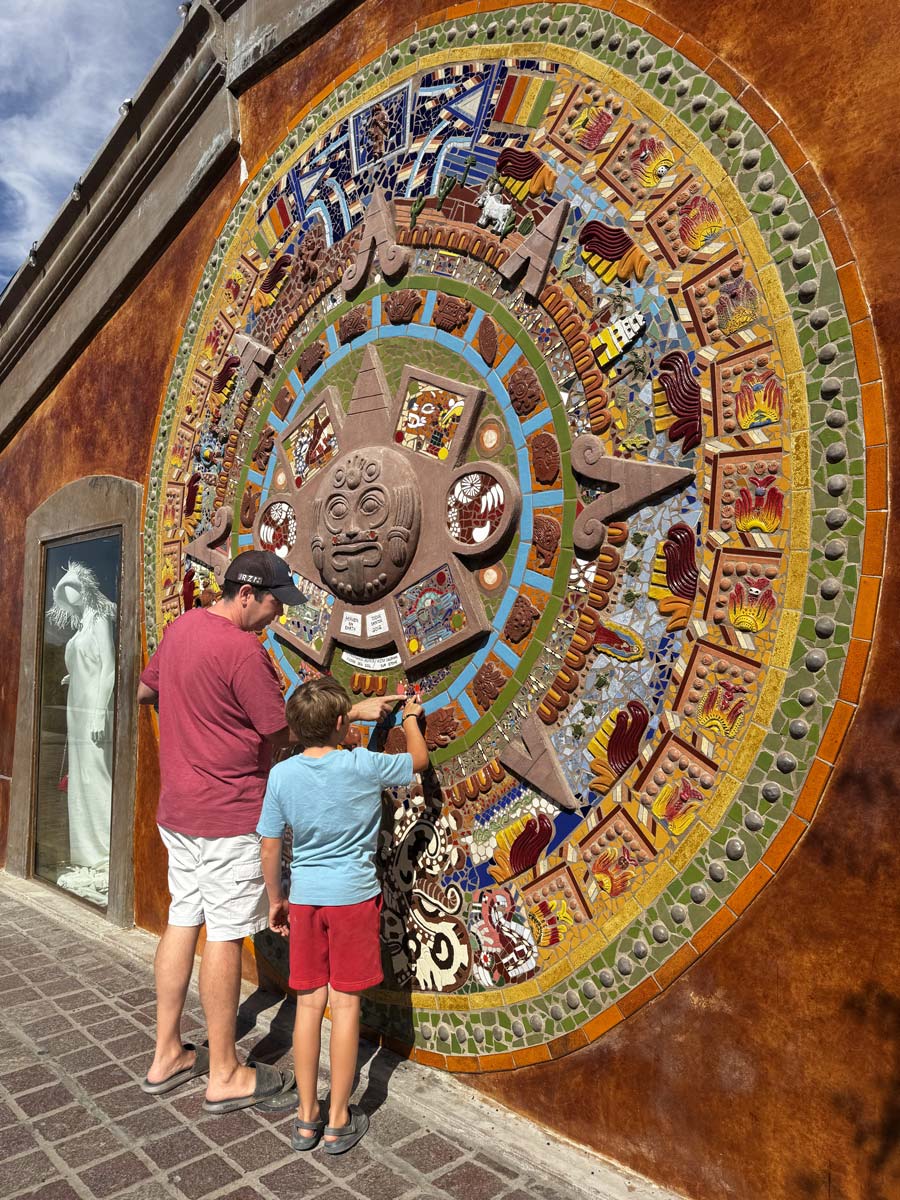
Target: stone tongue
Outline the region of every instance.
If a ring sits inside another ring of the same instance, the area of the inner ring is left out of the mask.
[[[341,445],[344,450],[391,440],[391,430],[389,426],[389,390],[379,358],[373,347],[369,346],[365,351],[360,371],[356,379],[348,411],[342,430]]]

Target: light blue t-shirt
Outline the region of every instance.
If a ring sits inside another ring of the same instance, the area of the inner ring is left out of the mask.
[[[412,756],[408,753],[388,755],[359,748],[352,751],[335,750],[316,758],[297,755],[275,765],[270,772],[257,832],[264,837],[281,837],[286,824],[294,831],[290,902],[297,904],[344,906],[367,900],[380,893],[375,867],[375,855],[381,816],[381,788],[408,785],[413,781]]]

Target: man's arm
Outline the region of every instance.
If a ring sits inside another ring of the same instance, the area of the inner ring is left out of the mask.
[[[260,848],[262,868],[269,904],[269,927],[276,933],[285,938],[289,936],[289,902],[282,894],[281,873],[281,858],[282,838],[265,837],[261,838]]]
[[[141,680],[138,687],[137,696],[138,703],[144,705],[149,705],[156,704],[159,697],[159,693],[155,691]]]

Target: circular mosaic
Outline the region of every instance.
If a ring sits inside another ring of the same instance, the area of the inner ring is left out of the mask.
[[[269,630],[266,641],[288,686],[327,670],[361,696],[414,687],[423,699],[434,772],[389,796],[379,856],[384,892],[385,985],[366,1000],[368,1023],[438,1065],[502,1068],[577,1049],[660,990],[727,928],[784,859],[783,840],[812,815],[795,807],[839,683],[858,577],[863,506],[858,377],[833,265],[814,215],[767,137],[713,80],[644,31],[589,7],[526,5],[420,31],[350,78],[298,124],[242,192],[204,273],[163,407],[147,513],[147,643],[199,595],[213,597],[230,554],[255,545],[283,555],[308,599]],[[397,725],[362,732],[392,753],[406,744]],[[256,950],[285,975],[281,942],[262,934]]]

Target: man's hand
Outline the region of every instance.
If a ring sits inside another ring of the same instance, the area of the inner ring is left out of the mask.
[[[276,903],[270,903],[268,920],[270,929],[275,933],[285,938],[289,937],[289,903],[286,898],[282,898]]]
[[[379,722],[385,719],[397,703],[405,699],[405,693],[397,693],[392,695],[367,698],[354,704],[348,716],[350,721],[372,721]]]

